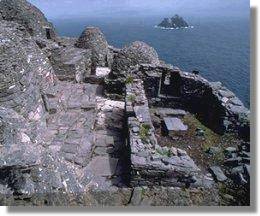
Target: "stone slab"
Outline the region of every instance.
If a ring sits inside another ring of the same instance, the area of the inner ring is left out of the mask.
[[[116,169],[118,161],[119,160],[115,158],[111,158],[106,156],[97,156],[92,159],[89,164],[88,167],[95,175],[100,176],[111,176],[115,174]]]
[[[173,117],[174,118],[169,117],[165,117],[164,120],[166,127],[168,131],[187,131],[188,127],[186,124],[185,126],[181,119]]]

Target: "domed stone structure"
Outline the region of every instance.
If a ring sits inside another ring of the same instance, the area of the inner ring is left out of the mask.
[[[140,64],[150,64],[159,65],[160,61],[157,53],[154,48],[145,43],[140,41],[136,41],[131,44],[131,45],[124,48],[118,54],[115,58],[113,63],[112,70],[114,72],[118,74],[120,74],[124,73],[132,66],[134,66]]]
[[[1,0],[0,3],[0,20],[14,21],[24,26],[31,36],[42,37],[48,39],[54,39],[56,36],[55,31],[51,23],[49,23],[42,12],[37,8],[25,0]]]
[[[101,67],[110,66],[111,64],[111,53],[110,55],[108,44],[105,37],[99,28],[93,27],[87,27],[83,32],[76,43],[75,46],[79,48],[90,49],[92,52],[92,62],[94,67],[101,66]]]

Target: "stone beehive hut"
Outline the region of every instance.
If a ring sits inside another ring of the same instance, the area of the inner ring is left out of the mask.
[[[113,72],[117,74],[122,73],[126,74],[124,73],[130,68],[128,67],[134,66],[140,64],[150,64],[159,65],[160,61],[157,53],[154,48],[143,42],[139,41],[135,41],[129,46],[127,46],[121,50],[117,56],[115,57],[114,62],[112,68]]]
[[[90,49],[92,52],[92,61],[94,68],[98,66],[105,67],[103,66],[108,66],[111,64],[109,60],[110,59],[110,55],[107,41],[106,41],[105,37],[99,28],[93,27],[87,27],[83,32],[79,38],[75,45],[76,47],[86,49]]]

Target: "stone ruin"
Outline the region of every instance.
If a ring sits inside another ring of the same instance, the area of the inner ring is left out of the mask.
[[[131,156],[132,172],[131,184],[134,186],[147,185],[152,186],[159,185],[166,186],[183,187],[188,186],[205,187],[205,184],[208,188],[213,183],[209,178],[199,175],[199,169],[185,151],[183,150],[172,147],[171,149],[159,146],[155,136],[154,129],[150,115],[147,99],[143,88],[143,84],[141,80],[134,80],[133,83],[126,86],[126,114],[128,119],[129,137],[128,143],[131,150]]]
[[[219,166],[212,166],[209,170],[204,167],[199,167],[186,150],[175,146],[162,146],[156,130],[157,126],[151,113],[152,108],[157,109],[158,116],[174,118],[178,119],[188,113],[196,114],[207,127],[220,134],[236,133],[242,144],[236,148],[227,148],[228,157],[225,162],[231,172],[230,176],[235,176],[242,185],[248,185],[250,174],[249,112],[238,98],[219,82],[210,82],[198,75],[182,71],[159,60],[156,51],[143,42],[135,42],[130,46],[120,49],[109,46],[104,36],[98,28],[88,27],[78,39],[57,36],[52,26],[40,11],[25,0],[1,0],[0,5],[0,153],[0,205],[6,205],[115,206],[128,206],[153,205],[160,206],[221,205],[221,198],[218,186],[214,181],[223,182],[230,181]]]
[[[107,41],[106,41],[105,37],[101,31],[97,28],[93,27],[87,27],[83,32],[75,44],[76,47],[81,48],[87,49],[91,50],[92,55],[93,71],[94,73],[97,66],[106,67],[111,67],[112,59],[112,55],[110,52]]]

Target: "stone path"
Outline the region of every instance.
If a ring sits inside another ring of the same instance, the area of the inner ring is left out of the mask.
[[[101,96],[102,91],[101,86],[93,84],[76,84],[64,81],[59,83],[53,89],[49,89],[44,97],[45,108],[48,112],[47,121],[47,129],[44,133],[44,137],[42,141],[42,145],[58,157],[62,161],[68,164],[68,166],[75,170],[76,178],[85,180],[86,185],[98,187],[110,187],[123,181],[121,176],[123,168],[118,164],[125,164],[121,160],[123,144],[122,135],[124,111],[124,102],[111,101],[106,99]]]

